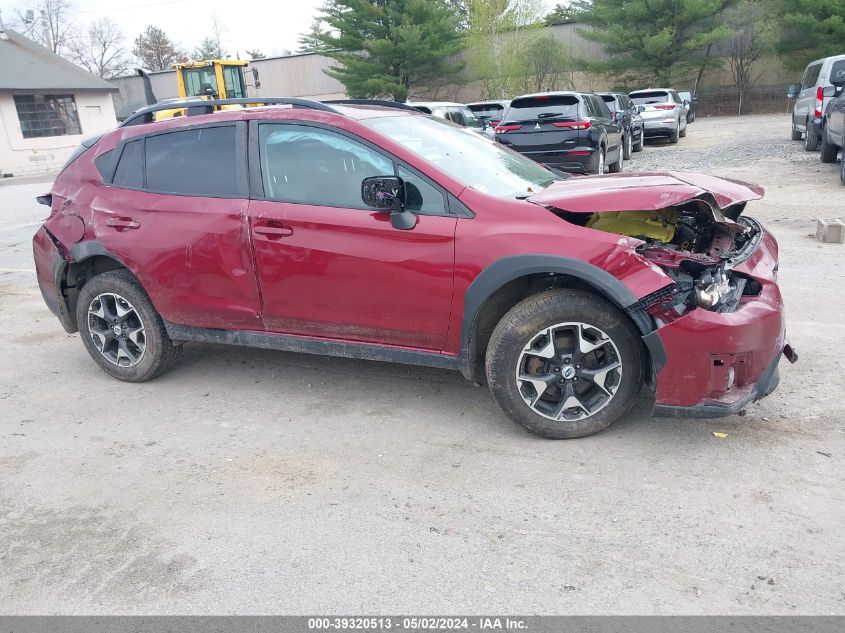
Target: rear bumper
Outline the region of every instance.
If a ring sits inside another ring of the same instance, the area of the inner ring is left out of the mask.
[[[643,123],[643,132],[645,137],[649,137],[668,136],[680,130],[677,122],[671,123],[666,123],[661,120],[650,121],[646,120]]]
[[[750,259],[734,269],[756,280],[763,286],[760,295],[743,304],[736,312],[718,313],[699,308],[656,330],[666,351],[666,363],[656,379],[654,415],[678,417],[719,417],[737,413],[750,403],[770,394],[779,385],[778,363],[787,344],[782,298],[773,274],[777,264],[777,246],[773,237],[764,232],[760,245]]]
[[[550,152],[523,152],[524,155],[539,163],[551,166],[564,171],[576,173],[589,173],[591,167],[596,160],[596,150],[589,148],[580,148],[572,151],[585,152],[590,152],[586,154],[571,155],[568,151]]]
[[[77,331],[75,319],[68,311],[61,286],[67,264],[66,260],[62,255],[52,237],[43,225],[38,230],[33,237],[33,255],[39,287],[43,298],[49,309],[60,321],[65,330],[70,333]]]

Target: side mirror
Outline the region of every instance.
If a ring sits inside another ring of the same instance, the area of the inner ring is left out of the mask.
[[[622,122],[624,118],[624,112],[620,111],[616,111],[615,113],[614,111],[614,119],[619,122]]]
[[[798,95],[799,89],[798,85],[793,84],[789,85],[787,95],[788,98],[794,98]]]
[[[406,190],[404,181],[396,176],[377,176],[365,178],[361,183],[361,196],[363,201],[367,206],[389,212],[391,224],[394,228],[402,230],[410,230],[416,225],[417,217],[414,213],[406,210]]]
[[[835,96],[836,92],[836,87],[834,86],[826,86],[823,91],[823,96],[826,97],[831,97]]]
[[[644,105],[641,105],[637,106],[637,110],[640,114],[641,113],[645,111],[645,107]]]

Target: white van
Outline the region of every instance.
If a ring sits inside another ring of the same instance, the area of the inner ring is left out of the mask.
[[[813,125],[814,119],[820,119],[830,98],[824,96],[824,89],[832,85],[830,81],[830,70],[834,62],[845,59],[845,53],[816,60],[807,65],[802,77],[801,84],[797,86],[790,86],[788,96],[796,99],[792,116],[792,140],[800,140],[803,134],[807,151],[815,151],[819,148],[820,139]]]

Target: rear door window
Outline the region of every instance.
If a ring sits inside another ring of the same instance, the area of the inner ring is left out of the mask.
[[[839,83],[845,83],[845,59],[839,60],[833,63],[831,67],[830,75],[828,79],[828,84]]]
[[[178,131],[147,137],[145,156],[146,178],[146,189],[157,192],[214,197],[238,197],[238,167],[236,155],[236,126],[216,126]]]
[[[617,111],[616,98],[612,95],[601,95],[601,99],[606,103],[608,107],[612,111]]]
[[[508,122],[531,121],[536,121],[544,119],[562,119],[577,120],[579,116],[579,98],[573,95],[552,95],[548,96],[530,97],[513,100],[506,116]]]
[[[144,142],[143,138],[126,143],[123,148],[112,182],[115,186],[140,189],[144,186],[143,152]]]
[[[595,107],[597,111],[597,115],[601,118],[612,118],[612,115],[607,103],[603,100],[593,95],[592,99],[594,103]]]
[[[498,121],[500,120],[504,110],[503,106],[499,104],[477,104],[469,106],[470,110],[478,117],[486,117]]]
[[[642,91],[629,95],[635,105],[644,105],[658,103],[665,103],[668,99],[668,93],[665,91]]]

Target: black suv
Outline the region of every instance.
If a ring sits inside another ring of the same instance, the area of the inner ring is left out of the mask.
[[[603,99],[595,94],[575,92],[549,92],[521,96],[513,99],[500,124],[495,130],[496,140],[538,162],[563,171],[598,174],[604,173],[606,167],[612,173],[621,172],[623,164],[622,126],[613,116]]]
[[[643,131],[643,123],[636,106],[626,94],[609,92],[598,94],[604,100],[617,122],[621,124],[623,132],[622,142],[624,159],[630,159],[632,152],[642,151],[644,142]]]

